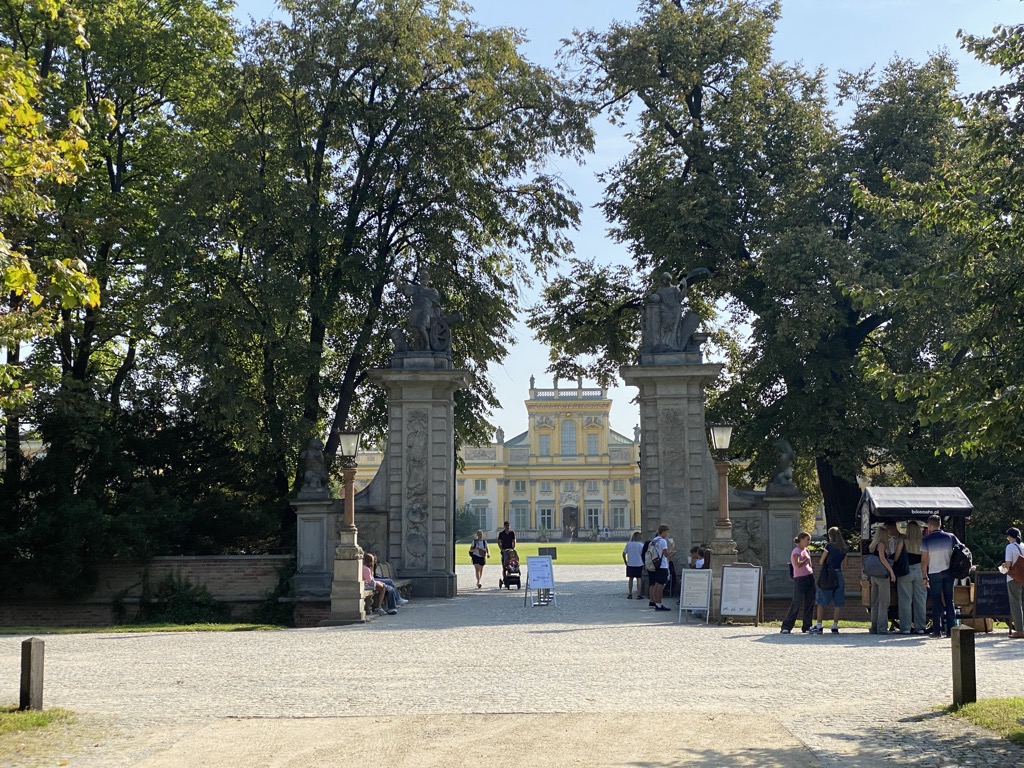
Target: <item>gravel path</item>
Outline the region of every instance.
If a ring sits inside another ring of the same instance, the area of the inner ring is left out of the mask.
[[[46,704],[76,711],[91,743],[61,746],[69,766],[199,765],[197,761],[173,762],[191,743],[248,744],[251,718],[283,719],[388,716],[429,730],[446,718],[490,716],[475,727],[515,729],[528,722],[580,728],[599,734],[587,765],[602,764],[601,738],[609,745],[647,739],[652,707],[661,712],[662,742],[683,751],[713,736],[723,751],[688,760],[700,764],[747,764],[875,766],[886,763],[921,766],[1022,764],[1024,751],[934,710],[952,701],[950,641],[898,636],[876,637],[860,629],[822,636],[780,635],[776,627],[677,625],[677,612],[655,613],[643,601],[627,600],[619,566],[556,566],[557,606],[524,608],[524,592],[497,590],[498,568],[487,568],[484,589],[475,590],[470,567],[459,567],[460,596],[451,600],[415,600],[395,617],[383,616],[363,626],[272,632],[46,636]],[[977,635],[978,695],[982,698],[1018,695],[1016,670],[1024,645],[999,635]],[[0,638],[0,669],[9,691],[17,692],[21,637]],[[240,760],[239,765],[289,765],[260,748],[265,761]],[[27,757],[14,765],[54,765],[54,755],[41,762]],[[744,749],[751,755],[748,763],[736,758]],[[660,679],[663,693],[651,693]]]

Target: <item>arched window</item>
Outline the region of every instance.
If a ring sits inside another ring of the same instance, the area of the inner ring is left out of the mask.
[[[561,455],[566,456],[573,456],[577,455],[577,437],[576,424],[572,421],[566,420],[561,423]]]

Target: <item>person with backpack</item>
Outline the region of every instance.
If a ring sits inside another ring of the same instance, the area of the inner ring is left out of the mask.
[[[959,544],[957,537],[941,530],[941,518],[937,515],[931,515],[927,521],[927,534],[921,541],[921,569],[932,606],[933,623],[930,637],[947,637],[955,624],[955,609],[953,600],[954,576],[950,566],[954,543]]]
[[[1016,581],[1011,575],[1007,575],[1007,586],[1009,599],[1011,632],[1011,638],[1024,638],[1024,585]],[[1014,562],[1024,554],[1024,548],[1021,544],[1021,531],[1015,527],[1011,527],[1006,532],[1007,544],[1005,549],[1003,566],[1000,570],[1008,573]]]
[[[669,525],[660,525],[657,536],[650,541],[645,557],[645,566],[649,581],[649,606],[658,611],[666,611],[671,610],[662,604],[662,600],[665,586],[668,582],[669,572],[668,558],[665,556],[669,548],[668,541],[666,537],[669,531]]]

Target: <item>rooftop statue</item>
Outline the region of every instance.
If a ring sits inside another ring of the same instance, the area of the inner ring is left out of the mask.
[[[687,275],[678,285],[674,284],[672,275],[666,272],[661,275],[661,283],[657,289],[646,298],[645,305],[642,344],[642,351],[660,353],[687,351],[691,344],[693,335],[700,323],[701,318],[684,307],[689,285],[710,274],[706,268],[698,268]]]

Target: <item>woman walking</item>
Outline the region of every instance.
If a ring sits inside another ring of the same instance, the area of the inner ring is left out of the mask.
[[[889,533],[884,525],[878,525],[869,547],[869,553],[876,556],[884,567],[885,575],[870,577],[871,591],[870,627],[868,633],[879,634],[888,634],[888,613],[890,602],[890,584],[895,583],[896,578],[889,561],[888,554]]]
[[[828,541],[819,560],[819,574],[834,574],[834,587],[827,589],[818,586],[815,599],[817,615],[817,622],[810,632],[816,634],[822,634],[825,609],[832,605],[833,620],[831,633],[839,633],[838,623],[840,610],[845,604],[845,583],[841,568],[847,553],[847,548],[840,529],[832,526],[827,533]]]
[[[627,599],[633,599],[633,582],[636,581],[636,596],[639,600],[642,596],[643,558],[642,553],[643,545],[641,531],[635,531],[625,545],[622,554],[623,560],[626,567],[627,587],[628,591]]]
[[[925,634],[927,619],[926,607],[927,601],[927,591],[924,586],[923,575],[921,571],[921,525],[915,521],[909,521],[904,539],[904,546],[907,553],[908,573],[902,576],[897,574],[898,609],[901,634]]]
[[[475,568],[477,583],[477,588],[480,589],[484,566],[489,555],[489,551],[487,543],[484,539],[482,530],[476,530],[476,536],[471,545],[470,552],[472,562]]]
[[[781,633],[790,634],[799,615],[802,621],[802,633],[811,632],[814,606],[815,588],[813,570],[808,546],[810,542],[810,534],[802,530],[793,541],[795,545],[790,556],[794,585],[794,592],[791,606],[782,624]]]

